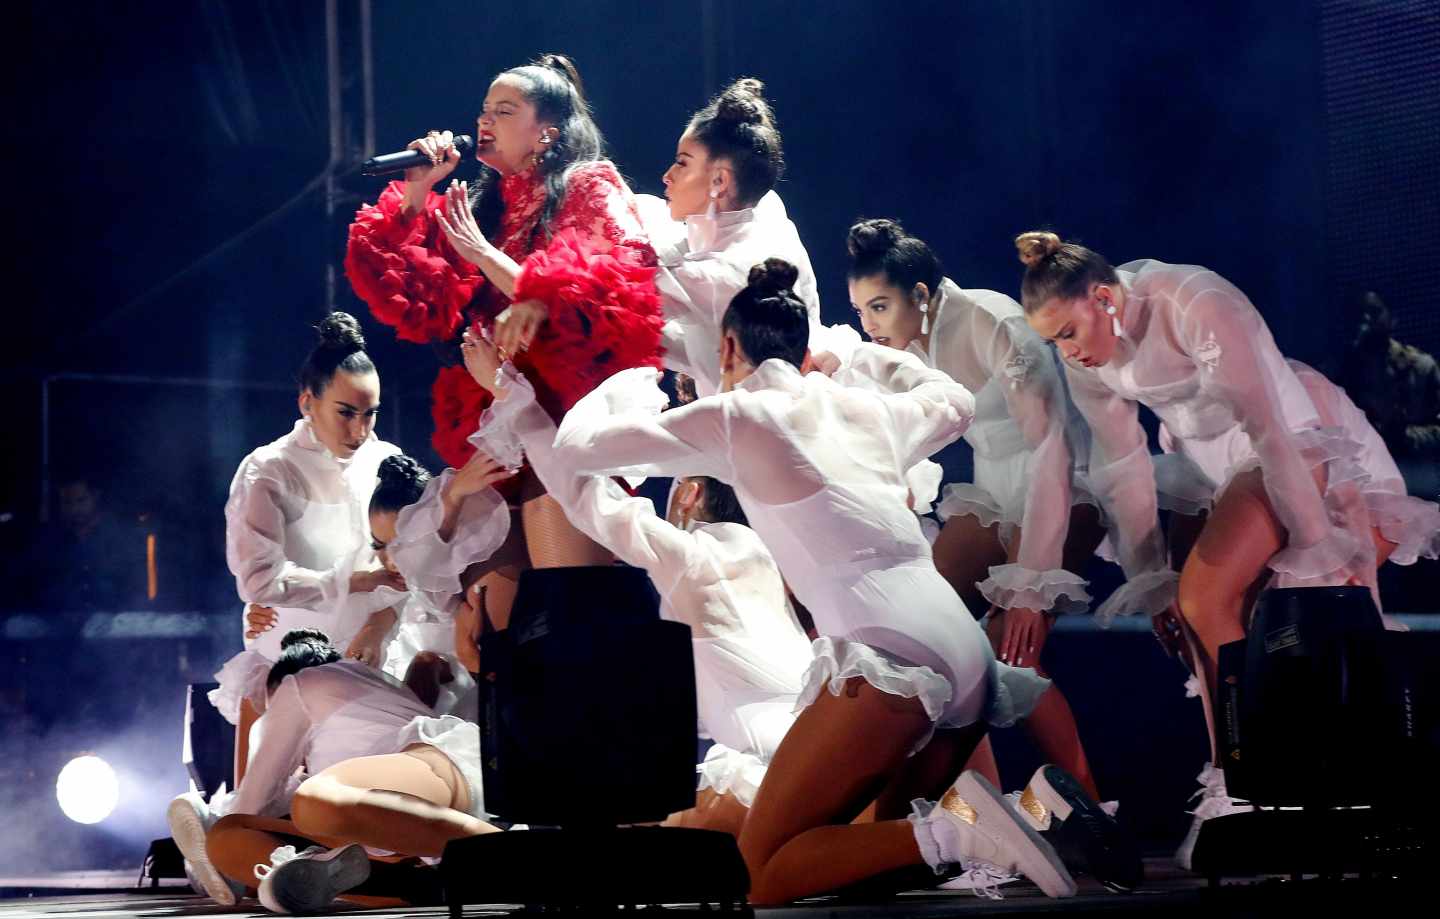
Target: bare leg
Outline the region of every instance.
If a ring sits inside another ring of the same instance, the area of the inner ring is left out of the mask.
[[[498,831],[495,827],[465,812],[469,805],[469,792],[459,772],[444,754],[428,745],[415,744],[402,753],[356,758],[335,765],[302,783],[292,802],[292,819],[304,835],[312,837],[337,837],[408,855],[439,856],[449,840]]]
[[[999,537],[999,525],[986,527],[975,517],[967,514],[952,516],[945,523],[932,548],[936,568],[957,593],[973,615],[982,616],[989,605],[978,589],[978,584],[987,578],[990,567],[1006,563],[1006,553]]]
[[[249,734],[255,722],[260,716],[249,699],[241,699],[238,722],[236,730],[235,755],[233,767],[234,781],[231,788],[238,788],[243,777],[248,763],[249,745]]]
[[[720,794],[709,788],[697,791],[695,807],[670,815],[661,825],[668,826],[714,830],[728,833],[738,839],[749,809],[730,794]]]
[[[797,719],[778,749],[740,834],[739,845],[751,875],[751,901],[757,905],[776,904],[837,889],[891,870],[924,864],[910,824],[903,820],[849,824],[898,772],[915,744],[932,726],[919,701],[886,694],[853,677],[838,697],[825,690]]]
[[[998,765],[990,738],[987,733],[976,746],[964,768],[978,772],[998,788],[1002,787],[998,769]]]
[[[289,820],[233,813],[219,820],[207,836],[207,852],[213,864],[226,877],[253,890],[257,882],[253,866],[270,864],[271,853],[278,847],[289,845],[300,851],[312,845],[334,848],[349,844],[353,840],[307,837]],[[365,883],[341,896],[342,900],[373,908],[437,902],[438,879],[433,876],[418,878],[413,872],[434,872],[411,864],[391,864],[391,860],[379,860],[372,856],[372,875]],[[415,896],[417,890],[429,895]]]

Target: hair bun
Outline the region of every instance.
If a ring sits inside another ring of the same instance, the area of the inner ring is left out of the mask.
[[[335,311],[327,315],[316,327],[320,338],[319,348],[338,351],[347,354],[364,351],[365,341],[358,322],[352,315],[341,311]]]
[[[763,95],[764,85],[759,79],[746,77],[735,81],[723,90],[716,100],[716,118],[721,121],[742,124],[769,125],[773,119],[770,108]]]
[[[308,628],[289,630],[281,640],[280,645],[282,650],[286,649],[304,642],[318,642],[328,646],[330,642],[330,637],[318,629]]]
[[[382,460],[378,468],[377,475],[382,487],[409,486],[428,480],[431,474],[415,458],[402,454],[393,454]]]
[[[748,287],[753,290],[757,298],[779,295],[786,292],[792,292],[799,275],[798,268],[783,259],[771,257],[751,268],[748,277]]]
[[[901,224],[894,220],[886,218],[861,220],[851,227],[847,239],[847,249],[852,259],[861,259],[880,256],[892,249],[903,239],[908,236]]]
[[[1020,261],[1028,267],[1032,267],[1061,249],[1063,242],[1057,234],[1047,231],[1029,231],[1016,237],[1015,242]]]

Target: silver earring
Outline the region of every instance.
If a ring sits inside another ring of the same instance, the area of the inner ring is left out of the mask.
[[[547,145],[551,143],[553,138],[548,135],[542,135],[540,138],[540,142]]]
[[[1112,332],[1116,337],[1120,337],[1123,333],[1123,329],[1117,315],[1117,308],[1113,301],[1101,301],[1101,305],[1105,313],[1111,317],[1112,327]]]
[[[917,307],[922,314],[921,334],[928,334],[929,330],[929,321],[928,310],[929,304],[928,300],[923,299],[917,302]]]

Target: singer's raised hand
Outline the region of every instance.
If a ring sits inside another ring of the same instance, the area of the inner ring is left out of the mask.
[[[454,148],[454,135],[449,130],[441,132],[431,131],[425,136],[412,141],[406,148],[424,152],[431,159],[431,165],[415,167],[406,170],[404,175],[406,184],[405,205],[406,210],[413,213],[424,207],[427,195],[434,185],[452,173],[461,159],[461,154]]]
[[[436,218],[456,252],[467,261],[478,266],[489,256],[492,248],[476,223],[468,201],[468,187],[466,182],[452,182],[446,191],[444,209],[436,209]]]

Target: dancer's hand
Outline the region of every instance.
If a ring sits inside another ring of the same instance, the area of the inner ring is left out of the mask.
[[[473,494],[477,493],[513,474],[497,461],[482,451],[477,451],[467,462],[448,482],[446,489],[442,496],[442,503],[454,504]]]
[[[1152,630],[1157,640],[1168,655],[1185,659],[1187,650],[1185,645],[1183,627],[1180,620],[1177,606],[1172,604],[1164,610],[1152,616]]]
[[[1052,623],[1050,617],[1043,613],[1032,609],[1018,607],[1001,611],[1003,620],[1002,625],[1003,630],[998,650],[1000,661],[1016,667],[1036,667]]]
[[[386,587],[402,592],[408,589],[405,580],[401,574],[383,568],[371,571],[356,572],[351,575],[350,582],[350,593],[366,593],[371,592],[381,587]]]
[[[269,607],[255,604],[249,604],[246,610],[246,616],[247,628],[245,632],[245,638],[254,640],[262,634],[274,628],[278,619],[278,615],[274,609]]]
[[[413,167],[405,171],[404,177],[407,184],[420,190],[422,204],[425,194],[437,183],[452,173],[460,161],[461,154],[454,146],[454,136],[449,130],[441,132],[431,131],[407,145],[407,149],[421,151],[431,160],[430,165]]]
[[[461,351],[465,367],[477,384],[496,397],[503,395],[504,387],[498,384],[499,378],[499,369],[504,361],[508,359],[508,354],[502,354],[494,344],[486,339],[473,327],[466,329],[462,336]]]
[[[450,184],[445,193],[445,205],[443,209],[436,209],[435,215],[439,224],[457,253],[468,262],[479,267],[482,262],[490,259],[493,248],[476,223],[468,202],[468,184],[462,180]]]
[[[495,343],[502,353],[512,355],[528,348],[548,316],[548,307],[540,300],[528,300],[514,303],[499,314],[496,320],[494,328]]]
[[[823,351],[809,355],[813,369],[828,377],[833,375],[841,368],[841,362],[836,355],[828,351]]]

